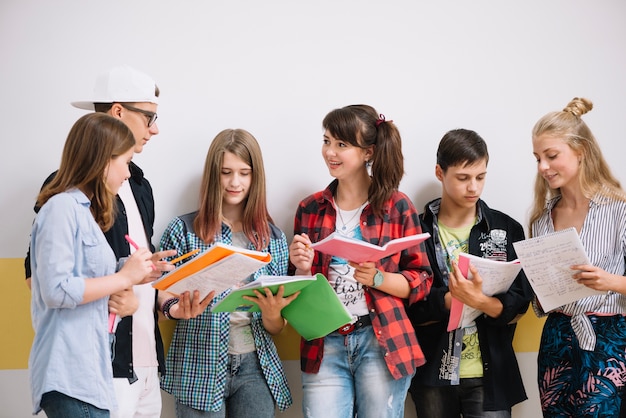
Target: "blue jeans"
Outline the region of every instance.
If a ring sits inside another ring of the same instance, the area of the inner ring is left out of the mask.
[[[221,409],[216,412],[198,410],[176,401],[176,418],[246,418],[250,417],[271,418],[275,417],[275,403],[260,366],[256,352],[238,355],[229,355],[228,367],[224,395],[224,402]]]
[[[404,418],[404,406],[407,392],[412,376],[396,380],[391,375],[384,360],[383,353],[370,325],[356,330],[345,336],[334,332],[325,337],[323,359],[318,373],[302,373],[303,393],[303,417],[308,418],[352,418],[358,414],[358,418]]]
[[[109,410],[100,409],[90,404],[68,396],[57,391],[43,393],[40,404],[45,413],[48,418],[109,418],[110,414]]]
[[[462,416],[464,418],[511,418],[511,410],[495,411],[483,411],[483,387],[481,378],[468,378],[466,379],[460,379],[460,385],[435,387],[419,385],[415,384],[411,386],[410,393],[415,405],[417,414],[419,418],[458,418]]]

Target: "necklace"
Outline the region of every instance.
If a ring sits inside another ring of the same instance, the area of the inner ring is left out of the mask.
[[[349,221],[344,221],[344,219],[342,215],[342,211],[336,203],[335,201],[335,205],[341,221],[342,223],[342,228],[341,226],[342,232],[346,230],[348,225],[356,218],[356,216],[360,214],[367,201],[362,204],[355,210],[353,215],[347,220]]]

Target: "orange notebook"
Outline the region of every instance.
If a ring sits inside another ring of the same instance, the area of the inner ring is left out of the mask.
[[[157,289],[167,291],[178,295],[186,291],[199,290],[202,297],[206,296],[211,290],[215,290],[217,295],[223,291],[245,280],[252,274],[271,261],[271,254],[237,247],[221,243],[217,243],[205,251],[190,259],[182,265],[154,282],[152,286]]]

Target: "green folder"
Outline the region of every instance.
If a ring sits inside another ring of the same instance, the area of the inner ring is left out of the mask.
[[[301,291],[300,295],[281,311],[282,315],[288,322],[303,338],[310,340],[323,337],[352,321],[352,316],[332,288],[322,273],[314,276],[277,276],[276,281],[283,281],[286,296]],[[259,310],[257,305],[242,298],[244,294],[254,296],[253,290],[249,287],[234,290],[210,310],[214,312],[234,312],[238,311],[251,312]],[[257,290],[268,286],[275,295],[280,284],[272,284],[263,286],[263,281],[261,278],[247,285],[250,286],[258,282]]]
[[[264,288],[269,288],[273,294],[276,294],[280,286],[284,285],[284,296],[289,296],[304,288],[315,282],[317,276],[261,276],[255,280],[243,286],[234,289],[223,299],[215,304],[211,309],[212,312],[259,312],[260,310],[257,304],[243,298],[243,296],[247,296],[256,297],[254,291],[258,290],[264,293]]]

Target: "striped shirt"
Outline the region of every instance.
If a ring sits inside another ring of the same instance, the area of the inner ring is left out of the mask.
[[[405,305],[421,300],[427,295],[432,284],[432,272],[422,244],[381,260],[379,264],[384,271],[404,274],[411,288],[409,299],[403,299],[369,287],[365,287],[365,296],[367,305],[372,317],[372,326],[377,337],[389,371],[395,379],[413,375],[417,367],[425,364],[425,358],[416,338],[415,332],[405,310]],[[385,204],[383,217],[375,216],[369,203],[363,210],[360,219],[360,226],[364,241],[377,245],[385,245],[390,240],[422,232],[417,212],[408,197],[397,190]],[[309,196],[300,202],[296,213],[294,230],[295,234],[306,233],[313,243],[325,238],[335,230],[337,214],[333,203],[333,196],[337,186],[336,179],[326,189]],[[308,341],[301,339],[301,369],[307,373],[318,373],[323,358],[324,338]],[[332,256],[316,252],[313,260],[312,274],[321,273],[327,277]],[[292,264],[289,270],[292,274],[295,268]]]
[[[596,196],[589,202],[589,210],[580,233],[580,237],[591,264],[600,268],[611,274],[624,275],[626,256],[626,202],[619,200]],[[616,292],[610,291],[603,295],[598,295],[587,297],[555,309],[572,317],[572,326],[582,348],[589,350],[593,350],[595,346],[595,334],[586,315],[590,314],[611,315],[626,315],[626,296]],[[539,236],[554,232],[554,227],[552,219],[552,210],[561,197],[557,196],[547,202],[544,214],[532,224],[532,236]],[[535,299],[532,306],[539,316],[545,315]]]
[[[210,313],[210,307],[227,295],[227,291],[216,296],[207,309],[198,317],[187,320],[178,320],[166,360],[167,373],[161,380],[162,389],[171,394],[181,403],[195,409],[203,411],[219,411],[223,405],[227,372],[230,319],[230,313]],[[270,391],[279,409],[284,412],[293,402],[285,374],[272,337],[263,326],[260,312],[252,313],[251,326],[258,358]],[[180,255],[196,249],[203,251],[210,247],[192,231],[187,228],[183,218],[193,219],[195,214],[190,214],[175,218],[170,222],[163,235],[160,244],[161,249],[176,249]],[[288,256],[288,248],[285,234],[275,228],[281,234],[279,239],[272,235],[269,246],[265,251],[269,252],[272,256],[271,262],[253,274],[255,279],[260,275],[283,275],[287,274]],[[214,241],[232,245],[232,231],[223,223],[221,231]]]

